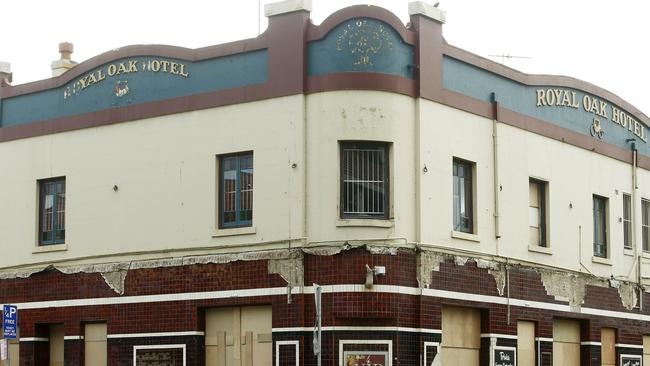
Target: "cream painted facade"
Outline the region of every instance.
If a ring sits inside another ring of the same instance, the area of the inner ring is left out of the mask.
[[[635,251],[623,250],[622,193],[632,193],[632,166],[614,159],[500,123],[496,125],[498,141],[500,239],[495,238],[495,204],[493,142],[493,121],[429,101],[380,91],[338,91],[278,98],[0,143],[0,165],[6,173],[0,193],[0,242],[13,249],[0,258],[1,268],[57,263],[67,265],[168,257],[338,243],[346,241],[388,243],[397,246],[431,246],[455,253],[504,258],[621,279],[636,279]],[[348,140],[384,141],[390,143],[390,220],[345,220],[340,218],[339,142]],[[255,176],[253,222],[251,228],[217,229],[217,156],[242,151],[253,151]],[[38,179],[65,176],[67,188],[65,245],[37,247]],[[452,160],[455,156],[475,163],[475,235],[452,233]],[[529,177],[548,181],[548,249],[528,247],[528,211]],[[594,194],[608,198],[608,259],[593,259],[593,231],[592,198]],[[637,249],[641,244],[641,197],[650,197],[650,172],[638,168],[638,187],[633,222]],[[648,264],[642,265],[642,274],[648,273]]]

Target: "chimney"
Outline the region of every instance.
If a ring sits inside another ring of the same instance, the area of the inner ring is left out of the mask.
[[[7,86],[11,85],[12,79],[11,67],[10,63],[0,61],[0,87]]]
[[[72,43],[67,42],[59,43],[59,50],[61,58],[52,62],[51,66],[52,72],[52,76],[55,77],[59,76],[78,64],[70,59],[74,48]]]

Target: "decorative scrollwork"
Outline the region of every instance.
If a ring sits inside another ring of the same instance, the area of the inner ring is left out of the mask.
[[[336,46],[337,51],[347,51],[356,57],[352,65],[359,66],[373,66],[372,56],[385,49],[392,50],[393,46],[390,35],[381,22],[368,21],[367,19],[357,19],[346,26],[338,36]]]

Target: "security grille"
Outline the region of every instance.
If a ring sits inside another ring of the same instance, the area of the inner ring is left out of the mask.
[[[385,144],[343,144],[342,149],[342,212],[344,217],[387,217],[387,184],[388,168],[387,153]]]

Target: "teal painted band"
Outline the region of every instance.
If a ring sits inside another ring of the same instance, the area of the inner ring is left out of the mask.
[[[532,86],[523,84],[450,57],[443,57],[443,86],[447,89],[486,102],[497,102],[505,108],[600,140],[627,149],[631,147],[629,139],[635,139],[637,148],[640,154],[650,156],[650,145],[647,141],[650,129],[631,113],[610,101],[578,89],[548,85]]]
[[[72,80],[59,88],[7,98],[2,101],[4,105],[0,113],[1,127],[7,127],[45,120],[167,99],[264,83],[268,80],[268,50],[261,50],[195,62],[152,56],[132,57],[115,60],[98,67]]]

